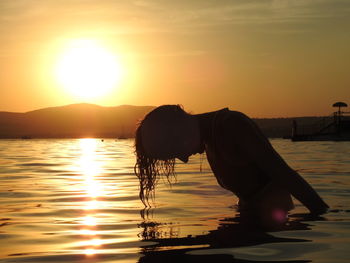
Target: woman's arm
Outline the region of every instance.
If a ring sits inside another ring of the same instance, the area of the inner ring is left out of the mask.
[[[283,159],[274,149],[268,140],[253,121],[243,114],[238,112],[234,112],[225,123],[229,126],[228,130],[233,141],[232,142],[237,147],[261,169],[269,175],[273,182],[288,190],[291,194],[310,210],[310,213],[321,214],[327,211],[328,206],[316,192],[297,172],[290,168],[288,164]]]

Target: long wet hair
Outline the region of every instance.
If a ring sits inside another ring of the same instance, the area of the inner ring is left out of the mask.
[[[137,127],[135,137],[135,147],[136,163],[134,167],[134,171],[139,180],[140,188],[139,197],[145,206],[150,206],[150,199],[154,202],[155,194],[155,187],[160,178],[166,178],[170,185],[173,179],[176,179],[175,168],[175,158],[164,160],[149,157],[145,151],[143,145],[143,139],[141,134],[141,130],[145,122],[154,118],[159,117],[168,120],[172,120],[183,116],[187,114],[180,105],[164,105],[159,107],[158,107],[146,115],[143,120],[140,121]]]

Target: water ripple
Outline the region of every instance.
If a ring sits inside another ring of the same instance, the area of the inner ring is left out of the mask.
[[[202,162],[202,173],[200,169],[200,158],[196,156],[187,164],[177,163],[177,182],[170,186],[162,181],[156,191],[156,201],[152,203],[152,208],[144,208],[138,197],[138,181],[133,172],[134,158],[132,140],[104,140],[85,139],[81,140],[0,140],[0,238],[1,242],[0,263],[21,262],[99,262],[103,263],[118,262],[208,262],[263,262],[277,261],[282,262],[345,262],[350,256],[347,248],[350,241],[350,161],[345,153],[350,152],[350,143],[294,143],[284,140],[272,140],[273,144],[290,165],[305,177],[331,206],[330,211],[321,217],[311,217],[303,207],[297,203],[288,223],[285,227],[268,232],[257,229],[242,220],[235,205],[237,198],[227,191],[218,186],[207,162]]]

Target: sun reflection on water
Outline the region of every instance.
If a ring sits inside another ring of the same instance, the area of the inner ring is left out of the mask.
[[[85,255],[90,256],[96,254],[96,250],[94,249],[85,249],[84,252]]]
[[[79,253],[88,257],[103,253],[107,251],[111,244],[113,244],[113,253],[121,252],[125,253],[129,249],[123,248],[115,248],[116,244],[127,242],[137,235],[139,231],[136,224],[132,230],[128,230],[126,235],[124,230],[118,229],[117,224],[131,224],[123,222],[123,217],[119,215],[119,210],[133,209],[139,205],[138,200],[131,198],[125,202],[125,197],[137,192],[137,188],[128,181],[123,181],[117,176],[111,180],[111,174],[110,167],[118,164],[118,175],[124,174],[128,177],[129,170],[123,171],[128,165],[130,158],[123,154],[123,159],[116,155],[117,158],[113,159],[106,155],[106,144],[97,139],[80,139],[78,142],[77,158],[72,169],[77,174],[79,183],[73,186],[82,198],[79,208],[81,214],[77,220],[78,228],[75,234],[79,235],[79,240],[72,245],[78,249]],[[103,229],[107,226],[116,225],[116,229]],[[119,197],[124,202],[117,202]],[[138,218],[139,210],[135,214]],[[114,237],[118,234],[118,238]]]
[[[101,207],[100,197],[104,196],[103,186],[99,179],[99,177],[103,171],[101,163],[98,158],[98,151],[97,153],[98,141],[95,139],[82,139],[79,141],[80,149],[80,157],[77,163],[78,169],[82,176],[83,182],[83,190],[85,193],[88,200],[82,208],[83,210],[83,215],[80,220],[81,224],[80,234],[85,236],[86,240],[79,244],[84,248],[82,253],[89,256],[98,253],[97,248],[101,246],[102,242],[97,235],[98,219],[98,214],[97,210]]]
[[[97,150],[97,140],[95,139],[80,139],[80,151],[81,155],[79,160],[78,162],[79,168],[81,173],[86,176],[89,177],[97,175],[101,173],[101,168],[98,161]]]
[[[82,221],[81,221],[84,226],[96,226],[97,224],[97,220],[94,216],[90,215],[85,216],[83,219],[82,217]]]

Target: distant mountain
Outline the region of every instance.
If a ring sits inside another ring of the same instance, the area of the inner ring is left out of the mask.
[[[133,138],[137,122],[146,114],[154,108],[153,106],[137,106],[125,105],[113,107],[104,107],[96,105],[83,103],[85,104],[76,104],[59,107],[53,107],[41,109],[24,113],[0,112],[0,138],[80,138],[84,137],[111,138]],[[296,118],[253,119],[262,130],[267,137],[282,137],[291,135],[292,120],[297,120],[298,124],[307,125],[321,122],[323,117],[299,117]]]
[[[125,105],[113,107],[104,107],[96,105],[83,103],[85,104],[76,104],[59,107],[51,107],[23,113],[0,112],[0,138],[75,138],[88,137],[111,138],[116,138],[120,137],[127,138],[134,136],[136,124],[143,116],[154,108],[153,106],[135,106]]]

